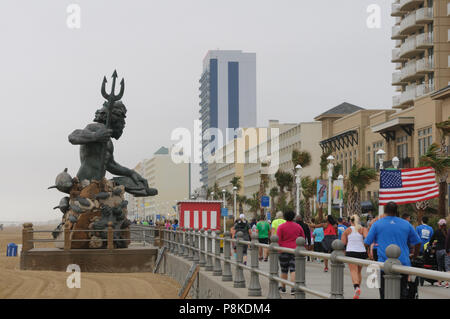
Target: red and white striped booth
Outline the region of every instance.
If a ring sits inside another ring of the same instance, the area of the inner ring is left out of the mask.
[[[201,229],[203,228],[206,230],[216,230],[220,229],[221,224],[220,223],[222,201],[192,200],[178,202],[179,222],[180,227],[187,228]]]

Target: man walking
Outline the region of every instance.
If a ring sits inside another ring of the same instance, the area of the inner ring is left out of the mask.
[[[387,260],[386,249],[389,245],[394,244],[400,248],[401,252],[399,260],[403,266],[411,266],[410,253],[409,245],[414,245],[413,259],[418,256],[421,244],[421,240],[411,224],[407,221],[398,217],[397,203],[389,202],[385,207],[385,217],[380,219],[374,223],[371,227],[367,237],[364,241],[364,244],[368,246],[375,242],[378,244],[378,261],[383,262]],[[408,275],[401,274],[401,290],[400,295],[401,299],[408,299]],[[384,272],[381,270],[380,298],[384,300]]]
[[[258,239],[259,243],[264,244],[269,244],[269,240],[270,224],[265,220],[264,216],[260,216],[259,219],[258,223],[256,225],[256,230],[258,235]],[[267,262],[268,260],[268,248],[259,247],[259,260],[262,261],[264,256],[264,261]]]
[[[278,242],[279,246],[289,248],[296,249],[296,239],[301,236],[301,237],[305,238],[304,232],[301,226],[294,222],[295,213],[292,211],[288,211],[284,214],[285,222],[280,225],[277,230]],[[281,278],[287,280],[289,271],[291,275],[291,281],[295,281],[295,258],[293,254],[283,252],[279,255],[279,259],[281,271]],[[285,283],[279,288],[282,292],[286,292]],[[291,291],[291,295],[294,295],[296,289],[292,288]]]
[[[423,253],[423,248],[425,244],[429,242],[434,232],[432,227],[428,225],[428,218],[429,217],[425,216],[422,219],[422,224],[416,227],[416,231],[420,238],[422,242],[420,250],[420,253]]]

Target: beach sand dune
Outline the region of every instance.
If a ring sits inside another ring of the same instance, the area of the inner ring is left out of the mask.
[[[57,298],[68,299],[85,298],[89,299],[96,298],[114,298],[125,299],[130,298],[171,299],[178,298],[178,292],[180,285],[170,277],[149,273],[81,273],[81,288],[68,288],[66,282],[70,273],[50,271],[20,271],[20,257],[6,257],[7,244],[13,242],[17,244],[21,244],[21,227],[6,227],[0,233],[0,298],[37,298],[50,299]],[[35,238],[50,238],[49,233],[36,233]],[[52,243],[38,243],[35,247],[53,247]],[[49,230],[55,226],[38,226],[35,230],[43,229]]]

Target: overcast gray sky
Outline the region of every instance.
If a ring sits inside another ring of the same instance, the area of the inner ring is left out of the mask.
[[[52,210],[64,194],[46,188],[54,183],[55,176],[67,166],[73,177],[79,168],[79,149],[68,142],[67,135],[77,128],[82,128],[92,120],[95,111],[101,104],[100,85],[104,75],[109,77],[114,69],[125,78],[126,88],[123,100],[128,109],[127,126],[121,139],[115,142],[115,157],[118,162],[129,167],[148,157],[162,145],[169,146],[171,131],[177,127],[193,128],[193,121],[198,117],[199,85],[203,59],[209,49],[234,49],[257,53],[257,88],[258,126],[267,125],[268,119],[278,119],[282,122],[310,121],[318,114],[345,101],[367,108],[390,107],[394,91],[390,83],[394,68],[390,61],[394,41],[389,39],[394,20],[390,17],[390,0],[332,0],[312,1],[290,0],[91,0],[1,0],[0,5],[0,90],[2,121],[0,129],[2,179],[0,185],[1,207],[0,220],[39,221],[60,218],[60,214]],[[69,29],[66,24],[67,6],[75,2],[81,6],[81,29]],[[377,3],[382,9],[380,29],[369,29],[366,24],[367,6]]]

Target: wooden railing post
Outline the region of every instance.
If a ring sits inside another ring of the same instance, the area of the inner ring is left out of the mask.
[[[113,229],[113,224],[110,220],[110,222],[108,222],[107,240],[107,249],[111,250],[114,249],[114,243],[113,238],[114,240]]]
[[[33,226],[33,224],[31,223],[24,223],[23,225],[22,238],[22,251],[26,252],[34,248],[34,242],[30,241],[34,239]]]
[[[69,223],[66,222],[64,226],[64,250],[70,250],[71,246],[70,234]]]

